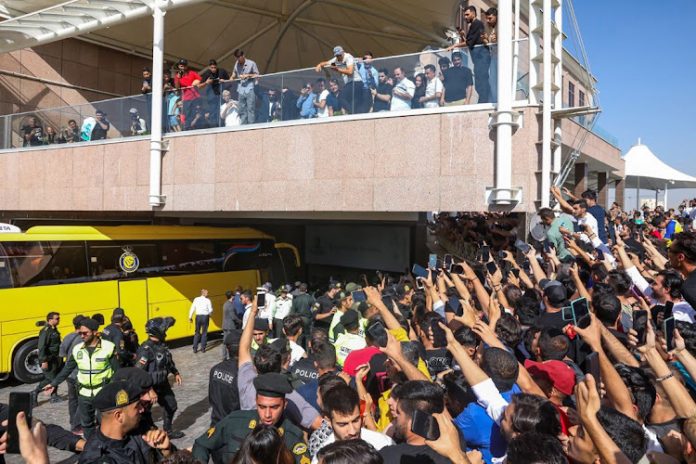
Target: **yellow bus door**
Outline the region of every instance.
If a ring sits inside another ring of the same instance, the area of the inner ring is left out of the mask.
[[[140,279],[136,280],[118,281],[119,293],[119,306],[124,309],[125,313],[131,321],[134,328],[138,334],[140,341],[148,339],[145,333],[145,324],[149,318],[148,309],[148,288],[146,279]],[[104,323],[108,325],[110,321]]]

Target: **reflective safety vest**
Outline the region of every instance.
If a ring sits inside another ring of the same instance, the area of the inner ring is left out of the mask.
[[[101,389],[111,378],[113,374],[113,370],[111,366],[111,360],[114,355],[115,345],[107,340],[100,339],[91,356],[83,343],[74,347],[72,354],[77,364],[77,381],[79,385],[79,395],[90,397],[96,396]]]
[[[361,349],[367,347],[365,339],[357,334],[345,333],[341,333],[334,343],[336,351],[337,363],[342,367],[347,357],[352,351]]]

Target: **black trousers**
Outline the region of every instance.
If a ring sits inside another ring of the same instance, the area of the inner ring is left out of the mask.
[[[48,360],[48,368],[42,370],[44,377],[39,383],[34,391],[40,392],[43,388],[51,383],[60,371],[62,366],[62,360],[59,358],[52,358]],[[57,396],[57,387],[53,392],[52,396]]]
[[[194,352],[198,352],[199,341],[203,351],[205,351],[207,344],[207,335],[209,323],[209,316],[199,315],[195,315],[195,330],[193,344],[193,348]]]
[[[96,410],[93,403],[94,397],[79,395],[78,398],[78,414],[81,425],[83,429],[85,439],[88,439],[94,431],[96,424]]]
[[[195,106],[201,103],[201,98],[191,100],[183,100],[183,110],[185,118],[184,125],[183,129],[186,130],[190,129],[191,123],[195,116]]]
[[[157,385],[153,387],[158,396],[158,404],[164,409],[163,418],[163,428],[167,433],[172,431],[173,418],[178,406],[174,393],[171,388],[169,382]]]
[[[67,382],[68,395],[68,405],[70,421],[70,425],[73,430],[80,426],[80,419],[78,413],[78,388],[77,383],[75,379],[68,378],[66,382]]]
[[[484,46],[477,46],[470,49],[470,52],[474,68],[474,84],[478,97],[478,103],[486,103],[490,102],[490,82],[489,71],[491,60],[490,50]]]

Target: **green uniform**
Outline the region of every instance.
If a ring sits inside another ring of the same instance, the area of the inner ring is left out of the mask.
[[[232,412],[194,441],[192,453],[194,458],[204,464],[208,463],[211,456],[215,464],[230,463],[240,447],[245,438],[261,422],[256,410],[241,410]],[[279,432],[284,439],[287,447],[293,453],[296,464],[309,464],[310,460],[307,447],[301,430],[284,418],[278,429]]]
[[[44,375],[44,379],[37,385],[36,391],[40,390],[51,382],[57,375],[61,368],[62,361],[59,355],[61,340],[60,332],[56,328],[46,324],[40,329],[38,344],[38,359],[40,364],[47,363],[48,367],[46,369],[42,368]]]

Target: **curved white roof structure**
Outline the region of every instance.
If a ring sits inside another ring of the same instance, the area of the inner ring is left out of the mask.
[[[654,190],[689,188],[696,188],[696,177],[691,176],[671,167],[662,161],[652,152],[648,146],[642,144],[639,140],[623,157],[625,163],[625,169],[626,187]]]

